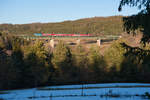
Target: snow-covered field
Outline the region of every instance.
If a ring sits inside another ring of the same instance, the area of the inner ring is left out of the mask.
[[[146,100],[147,97],[141,95],[145,95],[146,92],[150,94],[150,84],[131,83],[111,83],[107,84],[97,84],[79,85],[73,85],[57,86],[53,86],[38,88],[29,89],[19,90],[1,91],[0,92],[0,100]],[[5,93],[6,91],[6,95]],[[83,88],[85,89],[82,89]],[[36,98],[33,98],[34,97]]]

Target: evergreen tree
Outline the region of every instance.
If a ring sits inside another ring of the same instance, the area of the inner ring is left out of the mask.
[[[26,70],[25,68],[26,73],[25,77],[26,79],[26,83],[30,85],[30,86],[39,85],[43,84],[48,81],[49,75],[49,66],[47,65],[46,58],[46,51],[44,49],[43,43],[38,41],[36,41],[36,42],[32,47],[32,49],[30,46],[30,51],[29,49],[25,62],[26,60],[25,64],[26,62]]]
[[[13,40],[12,41],[12,50],[11,61],[10,70],[14,71],[14,75],[12,76],[16,76],[16,78],[12,80],[15,82],[11,84],[15,86],[12,87],[19,87],[24,84],[21,84],[23,81],[24,68],[23,53],[21,49],[21,47],[20,40],[16,38]]]
[[[103,82],[101,81],[105,80],[106,65],[105,61],[104,61],[103,57],[100,53],[100,49],[96,47],[92,47],[90,50],[88,57],[89,66],[89,70],[92,72],[91,75],[92,77],[92,75],[94,76],[89,79],[94,79],[94,81],[99,82]]]
[[[77,73],[79,73],[77,75],[79,83],[85,83],[89,81],[89,76],[90,76],[89,72],[88,63],[87,53],[83,47],[84,46],[78,45],[77,45],[75,49],[74,58],[74,65],[75,65],[77,69]]]
[[[109,48],[104,52],[104,56],[107,63],[108,64],[107,69],[109,72],[110,67],[116,67],[116,70],[119,71],[120,69],[120,65],[124,59],[124,54],[126,53],[126,49],[120,44],[124,42],[124,40],[117,40],[119,41],[115,41],[110,47],[111,48]]]
[[[149,29],[150,25],[150,1],[148,0],[121,0],[120,2],[119,9],[117,10],[121,11],[123,6],[127,5],[131,7],[137,7],[141,10],[140,11],[138,14],[127,17],[124,17],[123,19],[124,23],[124,27],[125,31],[128,31],[126,32],[131,33],[136,34],[136,30],[140,29],[140,30],[143,34],[143,38],[141,40],[142,43],[143,41],[144,45],[147,41],[149,44],[150,40],[150,27]]]
[[[8,85],[9,80],[8,79],[8,74],[11,74],[9,73],[8,72],[9,67],[8,64],[8,57],[6,53],[2,51],[4,50],[0,49],[0,79],[1,83],[0,81],[0,87],[1,89],[6,88],[8,89],[9,88]]]
[[[54,67],[56,70],[54,80],[58,80],[57,81],[59,80],[59,82],[63,82],[71,80],[69,81],[73,80],[71,78],[73,69],[72,71],[73,67],[74,69],[72,62],[72,55],[70,49],[61,41],[59,41],[59,42],[55,49],[53,53],[52,64],[53,62]]]

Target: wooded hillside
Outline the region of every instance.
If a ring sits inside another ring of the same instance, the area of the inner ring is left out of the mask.
[[[22,24],[0,24],[0,31],[3,32],[14,34],[30,34],[43,32],[44,33],[53,33],[51,32],[58,33],[89,33],[95,35],[108,35],[112,34],[115,35],[123,33],[123,25],[122,16],[113,16],[109,17],[97,17],[81,19],[73,21],[67,21],[55,23],[40,23]]]

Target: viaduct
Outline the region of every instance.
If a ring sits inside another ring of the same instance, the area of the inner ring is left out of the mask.
[[[101,46],[102,42],[109,42],[115,40],[116,40],[122,37],[123,36],[116,36],[110,35],[108,36],[99,36],[95,37],[97,36],[93,37],[45,37],[31,36],[18,36],[16,37],[22,38],[29,41],[42,40],[50,44],[51,47],[54,48],[58,41],[61,40],[66,41],[67,44],[74,45],[79,45],[83,39],[84,40],[87,42],[84,44],[89,43],[95,43],[99,46]]]

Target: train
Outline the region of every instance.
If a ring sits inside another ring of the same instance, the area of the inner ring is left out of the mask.
[[[34,33],[34,36],[48,36],[61,37],[89,37],[93,35],[89,34],[78,34],[64,33]]]

